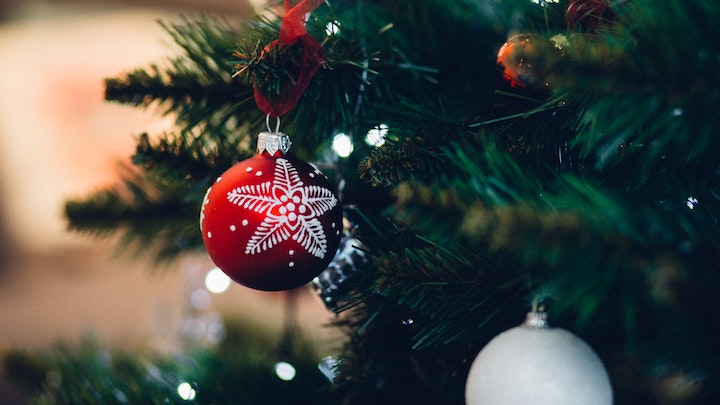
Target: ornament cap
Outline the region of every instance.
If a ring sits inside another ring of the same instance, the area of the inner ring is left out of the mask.
[[[272,156],[275,156],[278,151],[282,157],[289,152],[292,142],[291,144],[290,138],[287,134],[279,132],[262,132],[258,136],[257,151],[258,155],[267,152]]]
[[[547,313],[543,311],[533,311],[527,313],[526,318],[522,325],[522,326],[537,329],[545,329],[549,328],[547,320]]]

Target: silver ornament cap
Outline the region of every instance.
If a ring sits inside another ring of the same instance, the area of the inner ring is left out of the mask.
[[[261,132],[258,136],[257,151],[258,155],[264,152],[268,152],[272,157],[279,151],[282,155],[286,155],[289,151],[291,147],[291,143],[289,135],[279,132]]]
[[[538,329],[545,329],[549,328],[547,317],[547,313],[541,310],[540,311],[534,310],[532,312],[528,312],[526,316],[525,320],[521,326],[533,328]]]

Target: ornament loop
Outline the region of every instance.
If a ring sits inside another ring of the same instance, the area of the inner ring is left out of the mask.
[[[279,133],[280,123],[280,117],[276,117],[276,126],[275,131],[272,131],[271,127],[270,129],[270,114],[267,114],[266,117],[266,125],[268,132],[273,133]]]

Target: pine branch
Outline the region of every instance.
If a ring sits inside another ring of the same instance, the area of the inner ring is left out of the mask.
[[[186,133],[177,134],[173,133],[162,135],[153,140],[146,134],[141,134],[138,138],[135,152],[132,157],[132,163],[159,179],[167,181],[190,181],[194,183],[208,184],[208,179],[213,179],[235,163],[254,154],[254,146],[247,132],[238,130],[227,134],[215,142],[204,137]]]
[[[553,79],[563,89],[572,89],[570,101],[588,103],[576,142],[584,155],[592,157],[601,169],[622,165],[629,160],[635,161],[635,172],[625,174],[634,179],[643,179],[654,175],[658,170],[679,168],[683,174],[688,174],[687,163],[700,161],[715,168],[720,147],[714,129],[720,124],[714,111],[720,102],[720,78],[716,62],[708,62],[708,56],[720,52],[717,42],[709,39],[713,34],[712,24],[720,15],[720,11],[714,4],[703,2],[686,7],[679,2],[632,1],[620,11],[620,22],[598,37],[574,36],[565,59],[547,62],[548,71],[554,72]]]
[[[445,150],[448,142],[455,137],[462,137],[463,133],[458,126],[449,124],[440,121],[428,126],[424,129],[390,130],[386,136],[383,147],[373,150],[368,158],[361,162],[359,168],[360,178],[372,185],[394,186],[406,180],[415,179],[422,181],[433,179],[453,177],[453,168],[450,164]]]
[[[163,27],[184,53],[180,56],[170,59],[166,68],[161,68],[157,65],[151,65],[150,70],[137,69],[128,73],[123,77],[106,79],[106,100],[146,107],[155,104],[162,108],[164,114],[174,114],[179,125],[188,132],[199,125],[212,134],[215,128],[221,128],[227,125],[236,126],[238,121],[246,117],[258,120],[258,113],[247,115],[253,105],[252,88],[238,81],[233,81],[230,74],[231,68],[229,61],[232,47],[243,32],[217,19],[206,18],[195,22],[184,20],[182,24],[167,25],[161,22]]]
[[[176,115],[179,133],[164,134],[153,139],[147,134],[140,134],[133,161],[139,171],[128,168],[121,178],[123,184],[96,193],[83,200],[67,201],[65,209],[70,229],[100,236],[123,232],[123,246],[134,244],[143,250],[153,246],[157,259],[171,258],[185,250],[201,247],[196,218],[202,195],[212,180],[244,156],[249,156],[254,150],[250,134],[251,123],[260,121],[261,114],[254,106],[251,88],[231,80],[228,62],[231,46],[238,34],[228,25],[216,20],[205,19],[195,23],[187,22],[172,26],[162,25],[186,54],[172,60],[171,67],[164,70],[152,65],[150,72],[140,69],[129,73],[123,78],[106,80],[108,100],[146,106],[156,103],[164,109],[164,113]]]
[[[643,333],[651,330],[665,339],[673,335],[662,323],[640,322],[638,316],[652,319],[691,289],[699,287],[689,277],[699,262],[713,266],[720,258],[711,258],[700,252],[717,251],[717,230],[714,226],[706,227],[694,221],[701,218],[685,206],[661,207],[651,197],[639,195],[619,195],[588,180],[581,180],[568,174],[539,181],[541,176],[524,173],[508,153],[486,143],[482,159],[468,157],[469,150],[457,148],[458,173],[467,172],[457,183],[444,184],[439,182],[425,186],[409,183],[396,188],[397,198],[393,213],[418,232],[443,243],[463,246],[462,252],[485,252],[495,273],[518,272],[532,288],[527,290],[525,298],[533,296],[552,301],[553,316],[560,323],[568,323],[578,333],[591,335],[611,325],[624,324],[619,341],[597,342],[603,350],[621,350],[624,344],[643,346],[651,338]],[[433,296],[444,309],[441,297],[453,290],[451,285],[440,283],[442,292],[429,293],[416,277],[406,284],[402,283],[409,268],[429,272],[427,263],[446,277],[454,273],[412,250],[383,268],[393,269],[392,276],[382,279],[397,282],[394,299],[421,306],[423,295]],[[466,324],[455,329],[447,318],[439,328],[468,332],[474,326]],[[699,256],[676,245],[677,240],[689,240]],[[483,296],[465,296],[465,307],[472,307],[474,302],[482,302]],[[699,318],[685,327],[707,333]],[[431,330],[424,338],[431,342],[434,335],[443,336],[443,330]],[[662,349],[677,354],[678,350],[669,341]],[[631,210],[623,203],[628,198],[635,202]],[[611,304],[605,300],[609,295],[618,298]],[[495,302],[495,308],[502,312],[507,309]],[[687,229],[694,229],[699,235],[688,234]],[[686,351],[680,357],[694,353],[694,349]],[[705,287],[714,290],[717,286],[710,283]],[[474,320],[483,319],[483,315],[475,315]],[[687,318],[677,313],[678,320]]]
[[[66,201],[64,212],[69,224],[69,230],[104,237],[120,232],[124,235],[120,246],[124,248],[134,246],[141,252],[153,251],[158,261],[172,258],[185,251],[202,247],[202,243],[197,227],[196,214],[205,189],[193,185],[148,178],[127,166],[121,176],[122,183],[114,187],[99,191],[84,199]]]
[[[523,307],[526,291],[522,288],[524,281],[516,272],[498,271],[498,263],[488,259],[458,254],[430,243],[425,248],[387,254],[373,260],[380,272],[374,286],[378,294],[405,308],[412,314],[413,348],[420,349],[429,347],[482,341],[491,337],[495,328],[488,325],[504,324],[507,320],[494,318],[498,314]],[[468,316],[473,320],[474,325],[468,325]]]
[[[240,322],[229,318],[224,324],[229,338],[219,345],[196,345],[179,354],[170,355],[123,347],[106,347],[88,336],[76,344],[62,342],[37,352],[13,351],[1,359],[5,377],[9,377],[31,389],[29,403],[40,405],[81,405],[130,403],[135,404],[181,404],[192,402],[201,404],[256,403],[295,403],[299,404],[330,403],[336,399],[331,395],[329,380],[317,369],[318,359],[310,342],[303,336],[297,335],[291,345],[282,354],[282,359],[295,367],[298,375],[291,381],[282,381],[272,371],[279,358],[272,355],[257,355],[274,351],[275,337],[262,332],[262,327],[248,327],[247,320]]]

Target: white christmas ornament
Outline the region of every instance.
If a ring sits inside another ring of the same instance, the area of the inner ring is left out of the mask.
[[[492,339],[481,351],[472,364],[466,384],[466,405],[611,405],[613,401],[612,390],[608,376],[599,357],[584,341],[566,330],[548,327],[545,312],[531,312],[524,323],[520,326],[509,329]]]

